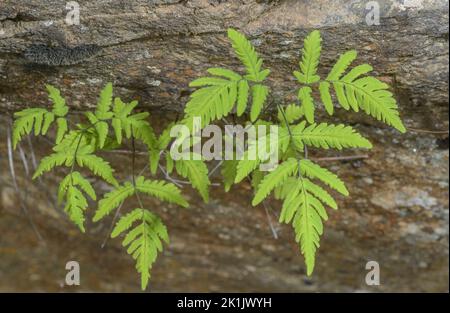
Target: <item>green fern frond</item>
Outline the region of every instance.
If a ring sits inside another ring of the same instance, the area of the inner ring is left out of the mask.
[[[369,149],[372,148],[371,143],[357,132],[351,127],[342,124],[336,125],[324,123],[316,124],[312,124],[307,127],[304,121],[292,128],[292,136],[296,146],[303,150],[303,146],[306,145],[325,149],[334,148],[340,150],[343,148],[365,148]]]
[[[298,99],[301,101],[302,107],[301,107],[305,116],[306,120],[310,123],[314,123],[314,116],[315,108],[313,99],[311,93],[312,95],[312,90],[310,87],[306,86],[301,88],[300,89],[298,93]]]
[[[388,85],[373,77],[368,76],[360,77],[371,71],[372,67],[367,64],[360,65],[352,69],[344,76],[342,76],[352,61],[356,58],[357,54],[355,51],[349,51],[340,57],[326,79],[326,83],[320,84],[319,89],[322,100],[327,108],[327,111],[332,113],[332,106],[330,92],[329,90],[332,84],[339,104],[345,109],[352,109],[357,112],[361,109],[367,114],[391,126],[404,133],[406,130],[399,116],[398,106],[396,101],[389,89]]]
[[[58,152],[60,153],[54,153],[47,156],[43,158],[40,162],[33,175],[32,179],[35,179],[40,176],[45,172],[47,172],[58,166],[62,166],[63,164],[66,166],[71,166],[73,162],[73,157],[72,155],[68,155],[64,153]]]
[[[300,68],[300,72],[295,70],[294,74],[301,84],[309,84],[314,83],[320,80],[320,76],[316,74],[319,62],[321,50],[321,38],[320,31],[315,30],[308,35],[304,41],[304,45],[302,51],[302,60],[299,64]]]
[[[94,113],[90,112],[86,112],[86,116],[91,124],[94,128],[96,132],[98,140],[98,146],[101,150],[104,147],[109,130],[109,126],[107,122],[100,120]]]
[[[258,190],[253,199],[252,205],[255,206],[264,200],[273,189],[278,186],[282,184],[288,177],[293,175],[298,169],[298,160],[291,158],[284,162],[280,165],[276,167],[276,169],[269,173],[264,178],[258,186]]]
[[[278,147],[278,155],[285,153],[289,145],[290,139],[287,128],[283,127],[278,127],[278,137],[276,143],[271,142],[269,133],[268,135],[259,137],[256,141],[249,142],[247,150],[244,152],[243,157],[239,160],[236,168],[236,172],[235,183],[239,183],[241,181],[256,169],[257,169],[260,164],[265,162],[271,156],[266,155],[267,159],[261,159],[258,149],[263,148],[265,143],[266,147],[266,151],[270,151],[269,150],[270,145],[274,145]]]
[[[236,172],[235,179],[234,183],[238,183],[241,181],[256,169],[264,160],[261,160],[258,155],[258,141],[254,141],[248,143],[248,149],[244,153],[242,157],[238,162],[236,168]]]
[[[349,193],[343,181],[339,179],[339,177],[325,168],[323,168],[309,160],[305,159],[300,161],[300,171],[302,175],[308,177],[312,179],[318,179],[330,187],[334,189],[344,195],[348,197]]]
[[[58,202],[61,203],[65,200],[66,204],[65,205],[64,210],[72,221],[79,227],[82,232],[85,232],[84,223],[85,219],[84,214],[87,208],[88,204],[86,199],[81,191],[82,190],[94,200],[96,200],[96,194],[90,182],[83,177],[79,172],[75,171],[68,174],[60,183],[58,191]]]
[[[296,121],[301,118],[304,114],[304,109],[301,107],[295,104],[289,104],[282,110],[284,110],[284,114],[288,124],[290,124]],[[283,115],[279,108],[278,110],[278,116],[277,114],[278,120],[282,123],[286,122],[285,121]]]
[[[105,216],[109,214],[113,210],[119,206],[125,199],[131,196],[135,193],[135,189],[131,182],[125,182],[124,184],[114,188],[113,190],[104,195],[103,199],[100,200],[98,204],[98,209],[97,209],[93,218],[93,221],[96,222],[103,218]]]
[[[66,196],[66,202],[64,210],[68,215],[72,222],[80,228],[81,232],[85,233],[84,223],[85,219],[84,215],[84,211],[86,211],[88,204],[86,199],[78,188],[73,185],[69,185],[67,189]]]
[[[56,115],[54,116],[61,117],[65,117],[67,114],[69,110],[68,106],[66,104],[65,99],[61,96],[60,91],[60,90],[50,85],[46,85],[46,88],[50,99],[52,100],[53,104],[52,113]]]
[[[57,124],[57,131],[55,143],[57,144],[60,143],[66,133],[67,133],[68,129],[67,120],[64,118],[57,118],[56,122]]]
[[[113,114],[110,110],[111,108],[113,93],[113,88],[112,83],[108,82],[102,90],[96,107],[95,113],[96,117],[100,120],[107,120],[111,118],[112,118]]]
[[[319,88],[320,96],[326,110],[329,115],[333,115],[334,111],[334,106],[332,100],[332,98],[330,92],[330,83],[326,81],[322,81],[321,83],[320,81]]]
[[[199,86],[202,87],[191,94],[190,99],[186,105],[185,110],[185,118],[183,123],[191,128],[193,117],[201,117],[201,126],[204,127],[214,120],[220,119],[228,115],[232,110],[237,99],[237,95],[238,81],[231,81],[229,80],[206,77],[191,82],[190,86],[195,87]]]
[[[328,217],[323,207],[318,200],[311,195],[306,189],[303,181],[300,179],[301,190],[299,195],[296,200],[298,201],[298,209],[293,220],[293,224],[296,235],[296,241],[300,243],[300,247],[301,251],[304,256],[307,269],[307,276],[311,275],[314,269],[315,261],[315,256],[317,248],[320,246],[320,237],[323,233],[323,225],[322,220],[327,220]]]
[[[252,101],[253,99],[250,115],[250,120],[253,122],[257,120],[264,106],[264,104],[266,100],[269,93],[269,89],[268,87],[263,85],[258,84],[253,86],[252,87]]]
[[[140,223],[126,235],[122,243],[123,247],[128,247],[127,252],[129,254],[136,260],[136,268],[141,277],[141,286],[142,290],[145,290],[148,284],[150,277],[150,271],[158,253],[162,251],[163,247],[162,241],[169,243],[169,237],[166,228],[162,222],[157,216],[145,209],[138,208],[121,218],[116,225],[111,235],[112,239],[131,228],[134,223],[140,221]]]
[[[95,174],[103,179],[107,182],[116,187],[118,184],[117,180],[114,178],[113,174],[114,170],[106,160],[93,154],[80,154],[76,156],[77,164],[81,167],[85,167]]]
[[[115,98],[114,100],[112,124],[115,134],[117,140],[119,144],[122,142],[123,133],[127,139],[131,138],[132,134],[141,139],[145,142],[149,142],[145,138],[144,132],[148,132],[150,128],[148,124],[145,120],[148,116],[148,112],[139,113],[137,114],[131,115],[132,112],[138,104],[138,101],[133,101],[128,104],[124,103],[120,98]],[[152,136],[151,142],[153,141],[155,136]],[[154,135],[152,128],[150,132]]]
[[[170,131],[174,123],[170,123],[163,131],[160,135],[157,140],[155,140],[154,144],[149,147],[149,154],[150,171],[153,175],[156,173],[159,163],[162,151],[166,150],[167,147],[172,139],[170,135]],[[170,152],[165,157],[168,158],[169,162],[173,161],[170,156]]]
[[[57,130],[56,143],[59,143],[68,129],[65,117],[67,114],[69,109],[66,105],[64,98],[60,95],[60,91],[56,88],[50,85],[46,85],[49,97],[53,103],[52,111],[47,111],[46,109],[38,108],[30,108],[14,113],[15,119],[13,127],[13,147],[16,148],[17,144],[23,136],[31,134],[34,125],[34,135],[37,136],[41,134],[45,135],[53,122],[57,120]]]
[[[12,138],[13,140],[13,146],[15,150],[17,144],[21,139],[25,135],[29,135],[32,131],[34,125],[34,134],[35,136],[46,133],[50,125],[54,119],[54,113],[49,112],[45,109],[37,108],[30,108],[14,113],[15,121],[14,121]],[[44,127],[41,126],[44,124]]]
[[[237,172],[237,170],[238,160],[224,160],[222,164],[221,171],[222,177],[223,175],[224,184],[224,188],[226,192],[228,192],[233,184],[235,180]]]
[[[204,201],[206,204],[209,200],[209,195],[208,188],[209,190],[210,181],[208,175],[208,168],[203,160],[195,160],[191,159],[187,160],[180,159],[175,161],[175,168],[177,173],[181,176],[188,179],[191,183],[192,187],[198,190]]]
[[[249,89],[250,88],[248,83],[247,80],[240,80],[238,84],[238,96],[236,110],[237,115],[240,116],[245,112],[248,103]]]
[[[247,79],[254,82],[261,82],[270,74],[270,70],[266,69],[263,70],[262,67],[263,60],[260,58],[252,45],[249,40],[247,40],[245,36],[239,32],[235,30],[230,28],[228,31],[228,36],[232,43],[232,46],[236,53],[236,54],[246,68],[247,74],[245,77]]]
[[[163,181],[151,180],[146,180],[142,175],[136,179],[136,188],[139,192],[156,197],[157,198],[164,201],[177,204],[183,207],[188,207],[188,204],[181,194],[180,189],[171,183],[167,183]]]
[[[61,182],[58,189],[58,203],[62,203],[65,192],[69,185],[78,185],[86,194],[90,196],[91,199],[96,200],[96,196],[95,191],[92,186],[90,182],[85,178],[77,171],[73,171],[73,172],[68,174]]]
[[[304,177],[303,181],[305,189],[311,194],[315,196],[318,199],[327,205],[336,210],[338,207],[336,202],[334,199],[328,192],[318,185],[312,182],[308,179]]]
[[[326,79],[327,81],[331,81],[338,80],[356,58],[358,53],[354,50],[350,50],[341,55],[338,60],[332,68],[329,74]]]

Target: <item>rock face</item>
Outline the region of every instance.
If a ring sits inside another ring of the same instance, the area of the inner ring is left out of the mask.
[[[0,85],[1,139],[6,137],[7,113],[29,106],[48,105],[43,84],[49,83],[59,87],[72,107],[82,110],[94,104],[99,90],[108,81],[114,82],[118,95],[127,100],[136,99],[159,120],[169,119],[158,112],[179,111],[186,102],[191,91],[187,84],[211,66],[229,66],[239,70],[239,65],[225,36],[227,27],[239,28],[250,37],[272,72],[269,81],[275,99],[286,102],[295,96],[296,82],[291,72],[296,69],[304,37],[311,29],[320,29],[324,38],[321,73],[327,73],[339,54],[352,48],[359,51],[359,61],[372,64],[378,76],[392,85],[399,102],[401,115],[410,131],[403,136],[363,116],[340,111],[336,118],[359,125],[359,130],[371,140],[375,148],[365,160],[324,163],[348,183],[351,197],[340,201],[341,210],[330,213],[318,258],[316,272],[312,279],[306,278],[303,263],[289,227],[279,226],[277,240],[272,236],[264,208],[250,208],[250,191],[245,184],[234,190],[232,198],[215,187],[212,196],[216,200],[205,206],[193,192],[189,211],[163,207],[158,203],[149,202],[168,225],[173,242],[155,266],[152,276],[152,289],[165,291],[270,291],[448,291],[448,146],[448,61],[448,0],[380,0],[380,25],[367,26],[367,1],[239,0],[122,1],[102,0],[80,1],[80,25],[66,25],[66,1],[3,0],[0,4]],[[15,163],[19,185],[26,190],[29,211],[46,240],[47,246],[39,244],[25,217],[19,218],[20,210],[9,172],[6,141],[0,142],[0,230],[0,290],[58,290],[63,283],[65,261],[77,259],[86,270],[81,290],[137,290],[138,285],[132,262],[116,242],[110,241],[104,250],[99,248],[109,225],[92,226],[87,236],[79,235],[57,208],[51,206],[41,190],[54,190],[54,178],[44,181],[50,188],[29,181],[17,153]],[[381,267],[381,287],[371,287],[364,283],[365,265],[368,260],[377,260]],[[269,216],[275,224],[279,203],[273,202]],[[42,157],[50,148],[39,141],[37,156]],[[113,163],[121,169],[122,157],[115,156]],[[46,57],[42,50],[65,58]]]

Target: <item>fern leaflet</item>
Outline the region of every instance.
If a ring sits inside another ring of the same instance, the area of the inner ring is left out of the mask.
[[[205,202],[209,202],[209,195],[208,190],[210,183],[208,175],[208,169],[204,161],[200,160],[191,159],[187,160],[180,159],[175,161],[175,168],[177,173],[181,176],[188,179],[191,183],[193,188],[197,189],[200,194]]]
[[[123,247],[127,247],[127,253],[131,255],[136,261],[136,268],[141,277],[141,286],[142,290],[145,290],[148,284],[150,277],[150,271],[154,262],[155,262],[158,252],[161,252],[163,248],[162,241],[168,243],[169,241],[167,230],[161,220],[155,215],[147,210],[141,208],[137,208],[130,213],[122,217],[117,223],[111,235],[112,239],[131,228],[134,223],[139,222],[137,226],[127,233],[122,243]]]
[[[302,150],[304,145],[313,146],[313,147],[326,149],[333,148],[340,150],[343,148],[365,148],[369,149],[373,147],[370,142],[355,131],[352,127],[343,125],[343,124],[336,125],[324,123],[318,124],[312,124],[306,127],[306,122],[304,121],[292,128],[292,137],[294,141],[294,144]]]
[[[228,36],[232,42],[232,46],[236,53],[238,57],[245,66],[247,71],[246,79],[255,82],[261,82],[270,74],[270,70],[266,69],[262,70],[262,66],[263,60],[259,57],[251,43],[247,40],[245,36],[239,32],[235,30],[230,28],[228,31]]]
[[[321,79],[316,73],[319,62],[321,50],[321,42],[322,40],[319,31],[315,30],[308,35],[304,41],[304,46],[302,52],[302,60],[299,64],[300,68],[300,72],[295,70],[294,74],[300,83],[307,84],[315,83]]]

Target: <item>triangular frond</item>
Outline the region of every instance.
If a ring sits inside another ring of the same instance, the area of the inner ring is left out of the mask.
[[[116,225],[111,235],[112,238],[116,237],[129,229],[137,222],[140,222],[136,227],[127,233],[122,243],[124,247],[128,247],[126,252],[131,255],[136,261],[136,268],[141,277],[141,286],[142,290],[145,290],[148,284],[150,277],[150,271],[154,262],[155,262],[158,252],[162,252],[163,246],[162,241],[169,243],[169,237],[166,228],[162,222],[157,216],[145,209],[138,208],[121,218]]]

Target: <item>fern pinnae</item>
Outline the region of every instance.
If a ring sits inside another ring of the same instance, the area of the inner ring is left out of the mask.
[[[252,86],[252,101],[253,99],[250,115],[250,121],[255,122],[258,118],[263,108],[265,102],[269,93],[269,88],[266,86],[259,84]]]
[[[253,199],[252,205],[255,206],[265,199],[272,190],[277,186],[281,185],[287,178],[295,173],[298,169],[298,162],[295,158],[291,158],[280,165],[274,170],[272,172],[265,176],[261,183],[258,186],[258,190]]]
[[[141,277],[141,289],[145,290],[148,284],[150,277],[150,270],[157,257],[157,253],[162,251],[162,244],[161,240],[168,243],[169,239],[166,228],[158,217],[152,213],[142,208],[137,208],[120,219],[117,223],[111,235],[112,238],[116,237],[127,230],[132,227],[133,223],[141,221],[139,222],[141,223],[128,233],[122,243],[123,246],[128,246],[127,251],[136,261],[136,268]]]
[[[114,188],[113,190],[108,193],[104,195],[103,199],[100,200],[98,204],[98,208],[93,218],[93,220],[95,223],[107,215],[113,210],[117,207],[127,198],[131,196],[135,193],[135,189],[133,185],[129,182],[125,182],[124,184]]]
[[[328,81],[333,81],[338,80],[356,58],[357,56],[357,51],[353,50],[350,50],[341,55],[338,60],[332,68],[328,75],[326,79]]]
[[[344,148],[364,148],[368,149],[372,148],[372,144],[365,138],[355,131],[352,127],[341,124],[336,125],[324,123],[316,124],[312,124],[307,127],[304,121],[292,128],[292,136],[297,145],[301,147],[305,145],[326,149],[333,148],[340,150]]]
[[[316,178],[320,180],[327,185],[342,194],[348,197],[349,193],[343,181],[339,179],[339,177],[333,173],[326,169],[321,167],[318,165],[307,159],[300,160],[300,170],[301,174],[312,179]]]
[[[310,123],[314,123],[314,116],[315,108],[313,99],[311,93],[312,93],[312,89],[310,87],[306,86],[299,89],[298,98],[301,101],[302,105],[303,112],[307,121]]]
[[[263,61],[259,57],[255,49],[247,38],[241,33],[235,30],[230,28],[228,31],[228,36],[232,42],[232,46],[241,62],[245,65],[247,72],[246,78],[251,81],[256,82],[261,82],[270,74],[270,70],[266,69],[262,71],[262,65]]]
[[[153,180],[147,180],[141,176],[136,179],[136,188],[139,192],[153,196],[159,199],[170,203],[174,203],[179,205],[183,207],[188,207],[188,203],[181,194],[180,189],[171,183],[167,183],[163,181]]]
[[[209,200],[209,194],[208,190],[210,183],[211,185],[208,175],[208,168],[204,162],[205,161],[192,159],[186,160],[181,159],[176,161],[175,162],[175,168],[177,173],[181,176],[188,179],[191,183],[192,187],[196,189],[200,194],[204,202],[207,203]]]
[[[316,74],[319,62],[321,50],[321,38],[320,31],[316,30],[310,33],[304,40],[304,46],[302,50],[302,59],[299,64],[301,72],[295,71],[294,74],[300,83],[307,84],[311,84],[316,82],[320,80],[320,77]]]

